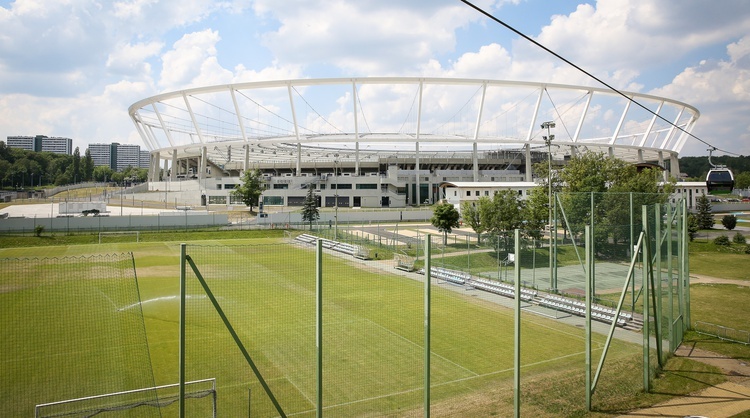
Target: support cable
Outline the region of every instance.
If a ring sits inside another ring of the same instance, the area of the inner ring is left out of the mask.
[[[713,147],[711,144],[665,118],[634,99],[628,96],[619,90],[560,55],[506,23],[474,4],[468,0],[460,0],[460,1],[484,15],[493,21],[501,25],[528,41],[579,71],[636,105],[670,125],[676,128],[691,137],[706,145]],[[720,149],[714,148],[727,154],[739,156],[739,154]]]

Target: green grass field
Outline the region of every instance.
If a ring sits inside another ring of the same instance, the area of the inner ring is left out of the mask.
[[[178,378],[179,241],[162,242],[68,245],[0,249],[0,257],[76,257],[93,254],[133,251],[140,304],[132,305],[132,289],[92,288],[78,278],[97,275],[96,264],[68,258],[64,268],[47,265],[69,279],[51,285],[37,267],[1,271],[0,315],[10,331],[0,344],[3,355],[4,375],[0,411],[17,411],[10,416],[29,416],[34,404],[136,387],[176,383]],[[325,256],[323,280],[323,401],[327,416],[422,416],[424,365],[424,318],[423,283],[377,270],[363,269],[339,257]],[[287,414],[314,416],[316,366],[314,253],[285,244],[276,238],[234,239],[210,239],[210,233],[188,244],[188,251]],[[456,291],[435,287],[432,294],[431,380],[432,404],[436,416],[507,416],[512,415],[513,311]],[[524,316],[522,328],[522,397],[524,415],[553,416],[585,416],[583,397],[584,336],[582,329],[530,314]],[[188,274],[187,379],[217,378],[219,416],[247,416],[249,393],[253,416],[275,416],[275,411],[192,273]],[[673,363],[657,384],[658,393],[644,395],[640,389],[640,347],[616,341],[594,400],[595,412],[591,416],[611,416],[619,411],[664,400],[676,387],[688,391],[721,381],[714,374],[691,363]],[[204,416],[205,401],[189,401],[190,416]],[[604,337],[595,336],[594,361],[598,360]],[[174,404],[163,411],[164,416],[177,416]],[[145,334],[138,334],[139,317]]]

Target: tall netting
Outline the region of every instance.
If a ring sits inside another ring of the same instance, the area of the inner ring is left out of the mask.
[[[210,289],[277,402],[287,415],[314,416],[318,405],[318,357],[322,358],[322,407],[328,416],[355,416],[389,414],[417,408],[422,397],[423,368],[423,292],[419,281],[390,274],[362,265],[363,261],[349,255],[325,254],[322,259],[322,344],[319,351],[316,341],[316,254],[313,246],[277,245],[255,246],[188,246],[186,251]],[[235,416],[252,411],[252,416],[278,416],[277,409],[231,337],[193,272],[189,272],[187,279],[186,348],[186,380],[217,376],[219,416]]]
[[[522,321],[520,326],[522,374],[521,389],[525,413],[570,414],[576,410],[585,411],[584,350],[587,282],[591,272],[591,299],[592,357],[589,366],[596,385],[593,409],[605,409],[627,396],[635,396],[644,386],[644,372],[653,377],[660,363],[656,350],[674,350],[682,339],[688,300],[684,227],[685,211],[681,202],[669,203],[662,201],[663,195],[631,194],[585,194],[558,195],[552,225],[539,237],[521,229],[517,247],[511,230],[498,233],[434,235],[430,262],[433,282],[433,358],[438,354],[465,368],[472,375],[439,385],[438,393],[459,385],[474,387],[465,393],[456,392],[434,407],[450,408],[469,405],[477,415],[510,415],[512,387],[513,335],[513,314],[516,276],[520,279]],[[463,299],[463,306],[449,308],[445,317],[437,316],[442,304]],[[648,367],[644,367],[644,324],[650,337]],[[446,335],[451,357],[434,349]],[[599,360],[606,349],[608,361],[599,368]],[[606,342],[613,322],[615,326],[612,341]],[[443,290],[453,294],[444,300],[438,296]],[[644,315],[644,302],[649,304],[649,312]],[[591,235],[589,244],[586,239],[587,228]],[[648,293],[643,286],[644,280],[648,282]],[[477,392],[496,396],[476,396]],[[655,341],[665,341],[660,348]]]
[[[0,341],[3,389],[0,393],[0,409],[4,416],[64,416],[81,417],[109,413],[105,416],[161,416],[155,391],[104,399],[90,399],[101,395],[152,387],[154,382],[132,253],[84,257],[3,259],[0,263],[0,319],[3,324],[3,336]],[[47,404],[35,411],[35,405]]]
[[[281,244],[268,244],[253,246],[187,246],[187,253],[193,261],[242,344],[276,399],[286,413],[310,410],[315,388],[315,259],[312,253]],[[192,269],[188,267],[186,282],[186,325],[185,372],[186,380],[216,378],[218,416],[278,416],[275,407],[221,318]],[[196,410],[196,405],[187,404],[186,408],[187,416],[205,416],[205,411]]]

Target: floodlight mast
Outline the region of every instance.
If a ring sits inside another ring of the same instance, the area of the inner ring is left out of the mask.
[[[542,137],[547,145],[548,151],[548,217],[549,239],[549,248],[548,246],[549,256],[550,282],[550,289],[553,293],[557,293],[557,285],[556,280],[554,280],[553,264],[552,243],[553,226],[552,223],[552,205],[551,160],[551,143],[555,136],[550,133],[550,130],[556,126],[554,121],[548,121],[541,124],[541,128],[547,130],[547,136]]]

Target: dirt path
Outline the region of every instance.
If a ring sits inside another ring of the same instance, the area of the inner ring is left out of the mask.
[[[743,413],[748,414],[743,416],[750,416],[750,364],[743,361],[725,357],[713,352],[702,350],[689,345],[681,345],[675,354],[678,357],[685,357],[717,367],[727,377],[727,382],[703,390],[684,397],[679,397],[652,407],[634,411],[621,417],[679,417],[698,416],[714,418],[728,418]]]
[[[711,284],[733,284],[739,286],[750,287],[750,280],[725,279],[703,275],[695,274],[690,274],[690,284],[702,284],[706,283]]]

